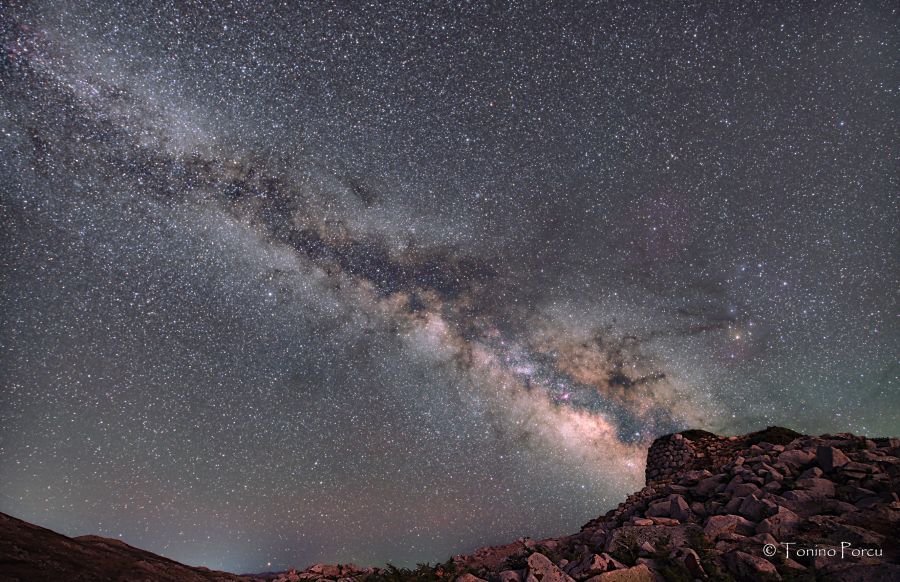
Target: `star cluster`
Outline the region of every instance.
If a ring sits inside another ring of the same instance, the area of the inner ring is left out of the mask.
[[[570,533],[643,484],[644,449],[655,436],[687,427],[739,433],[778,423],[805,432],[895,433],[900,410],[896,368],[897,330],[896,8],[888,3],[577,3],[577,7],[532,4],[87,2],[10,2],[1,9],[0,254],[0,510],[69,534],[104,534],[188,563],[244,572],[300,566],[316,561],[413,564],[520,537]]]

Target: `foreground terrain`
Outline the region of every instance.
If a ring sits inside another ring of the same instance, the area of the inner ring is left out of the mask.
[[[71,539],[0,513],[0,580],[274,580],[280,582],[319,581],[442,580],[462,582],[631,582],[711,580],[851,580],[855,582],[900,580],[900,439],[871,439],[845,434],[810,437],[775,427],[740,437],[722,437],[703,431],[687,431],[658,438],[648,452],[647,485],[607,514],[587,523],[578,534],[536,541],[524,537],[507,545],[483,548],[436,565],[423,565],[414,570],[317,564],[302,571],[241,576],[186,566],[113,540],[89,536]]]

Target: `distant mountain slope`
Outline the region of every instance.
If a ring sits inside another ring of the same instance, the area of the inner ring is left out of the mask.
[[[250,582],[251,578],[185,565],[152,553],[132,547],[122,541],[95,536],[68,537],[4,514],[0,512],[0,581],[9,581],[122,582],[156,581],[189,582]]]

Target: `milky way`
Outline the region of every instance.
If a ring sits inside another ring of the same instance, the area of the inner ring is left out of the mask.
[[[688,427],[738,433],[778,423],[809,432],[895,433],[900,410],[896,365],[897,329],[896,11],[889,3],[707,7],[629,3],[564,10],[533,6],[301,5],[34,2],[2,7],[2,251],[0,443],[0,510],[66,533],[108,535],[185,562],[238,571],[277,569],[316,561],[403,564],[440,559],[490,543],[572,532],[643,484],[644,449],[655,436]]]

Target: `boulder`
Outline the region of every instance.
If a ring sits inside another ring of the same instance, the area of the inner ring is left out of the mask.
[[[807,491],[818,499],[829,497],[833,497],[835,494],[835,484],[830,480],[822,478],[797,479],[796,486]]]
[[[761,577],[767,577],[770,579],[780,580],[781,578],[773,564],[761,557],[759,557],[737,550],[727,553],[724,557],[724,559],[729,571],[734,574],[740,579],[755,580]]]
[[[499,578],[500,582],[524,582],[526,574],[525,575],[526,570],[523,569],[519,570],[509,570],[503,571],[499,573]]]
[[[570,564],[566,571],[569,575],[577,580],[583,579],[600,574],[608,570],[611,565],[610,561],[605,557],[595,554],[588,554],[581,559]]]
[[[652,503],[645,513],[646,517],[668,517],[670,514],[670,502],[664,498],[663,500],[659,500]]]
[[[319,574],[323,577],[330,578],[336,578],[341,576],[341,568],[337,565],[317,563],[307,568],[306,572],[315,574]]]
[[[817,502],[821,499],[809,491],[799,490],[790,490],[782,493],[782,498],[787,501],[786,505],[788,505],[795,510],[801,510],[806,505]]]
[[[684,473],[679,480],[680,485],[694,485],[700,480],[710,476],[713,474],[706,470],[692,470]]]
[[[840,524],[836,526],[834,533],[830,536],[832,540],[838,543],[846,541],[856,546],[881,546],[885,540],[885,536],[865,528],[846,524]]]
[[[728,514],[732,514],[736,513],[744,501],[744,497],[732,496],[725,505],[724,509],[724,513]]]
[[[737,498],[744,497],[751,495],[759,491],[759,487],[753,483],[743,483],[734,487],[731,492],[733,496]]]
[[[623,569],[627,568],[627,566],[606,553],[602,553],[601,557],[607,561],[609,565],[607,569]]]
[[[721,535],[728,533],[736,533],[742,535],[753,535],[755,529],[753,523],[738,515],[727,514],[714,516],[709,518],[704,528],[704,534],[712,540],[716,540]]]
[[[779,471],[774,468],[769,468],[761,472],[761,475],[764,479],[766,483],[776,482],[780,482],[784,479],[784,475]]]
[[[798,515],[789,509],[783,506],[778,506],[775,513],[761,522],[756,528],[756,533],[769,533],[778,539],[782,539],[792,534],[796,533],[802,521]]]
[[[682,495],[675,495],[671,497],[669,510],[669,514],[671,517],[680,521],[688,521],[692,516],[690,506]]]
[[[798,477],[798,479],[803,479],[822,477],[824,474],[820,467],[811,467],[801,473]]]
[[[528,573],[526,577],[526,582],[575,582],[572,578],[563,572],[544,555],[538,551],[529,556],[527,561],[528,565]]]
[[[726,476],[719,474],[721,475],[716,475],[700,480],[694,488],[693,492],[695,496],[705,497],[715,493],[722,484]]]
[[[775,503],[767,499],[759,499],[753,496],[749,496],[744,499],[739,508],[739,513],[750,520],[756,522],[763,520],[776,510],[777,506]]]
[[[781,483],[777,481],[772,481],[764,484],[763,490],[770,493],[774,493],[780,491],[782,487]]]
[[[783,452],[777,457],[779,462],[795,469],[798,469],[811,463],[816,457],[811,451],[800,449],[796,449]]]
[[[466,573],[456,578],[454,582],[487,582],[487,581],[474,575],[470,573]]]
[[[831,446],[818,446],[816,454],[816,460],[819,466],[827,473],[850,462],[850,460],[841,450]]]
[[[768,544],[773,545],[777,545],[777,541],[771,534],[767,533],[763,533],[755,535],[749,538],[760,545],[764,545]]]
[[[691,576],[695,579],[705,579],[707,575],[703,567],[699,556],[696,551],[690,548],[679,548],[674,553],[673,557],[682,564]]]
[[[653,572],[648,568],[646,564],[640,564],[634,567],[618,570],[610,571],[588,579],[587,582],[655,582],[655,578]]]
[[[828,512],[836,514],[845,514],[845,513],[857,511],[858,509],[855,505],[835,499],[825,499],[821,505],[824,512]]]
[[[691,503],[690,508],[691,512],[699,517],[705,517],[707,512],[704,504],[700,502],[696,501]]]
[[[744,473],[739,473],[734,476],[728,483],[725,488],[725,493],[730,493],[737,487],[745,483],[744,477]]]

